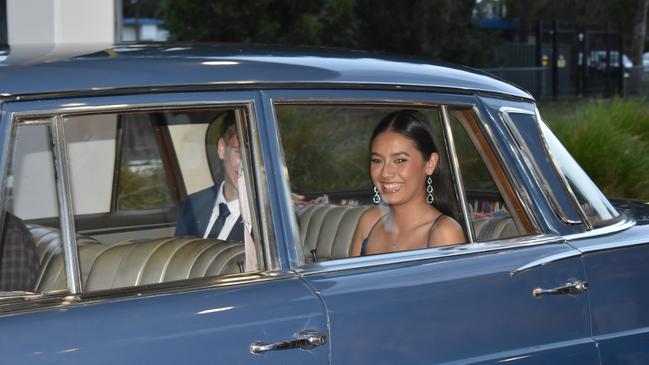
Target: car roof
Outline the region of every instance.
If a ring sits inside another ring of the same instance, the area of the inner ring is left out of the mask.
[[[240,87],[281,86],[362,87],[366,86],[396,88],[432,88],[458,92],[495,94],[526,99],[533,99],[530,94],[515,86],[486,73],[471,68],[439,63],[435,64],[426,60],[356,51],[347,51],[326,48],[225,44],[175,45],[168,44],[133,44],[129,45],[117,45],[95,52],[72,57],[53,59],[42,58],[37,62],[27,60],[12,61],[13,48],[4,62],[0,62],[0,96],[5,98],[23,95],[72,93],[89,91],[108,92],[124,88],[202,87],[236,86]]]

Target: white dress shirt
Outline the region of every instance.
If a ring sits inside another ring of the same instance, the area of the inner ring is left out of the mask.
[[[224,182],[222,182],[213,207],[212,213],[205,232],[204,233],[203,238],[207,238],[213,226],[219,215],[219,203],[225,203],[230,211],[230,215],[226,219],[222,229],[219,233],[218,238],[220,240],[226,240],[240,216],[240,208],[238,198],[229,202],[225,200],[223,192],[224,186]]]

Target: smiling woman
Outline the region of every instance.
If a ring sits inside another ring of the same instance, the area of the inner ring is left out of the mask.
[[[384,201],[388,206],[370,209],[361,216],[354,238],[352,250],[353,255],[363,255],[417,249],[465,242],[464,234],[461,227],[454,218],[447,203],[449,180],[444,178],[439,161],[438,149],[423,114],[413,110],[404,110],[391,113],[382,120],[374,130],[371,140],[371,151],[370,174],[375,187],[375,202]],[[435,195],[441,198],[435,201]]]

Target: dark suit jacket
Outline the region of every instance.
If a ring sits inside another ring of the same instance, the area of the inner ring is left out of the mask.
[[[181,204],[176,227],[175,236],[191,236],[202,237],[206,229],[210,219],[214,205],[218,195],[220,184],[191,194],[185,198]],[[241,215],[227,238],[227,240],[243,241],[243,225]],[[216,239],[220,232],[213,232],[207,237]]]

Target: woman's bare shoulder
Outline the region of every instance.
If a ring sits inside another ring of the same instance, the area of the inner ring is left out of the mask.
[[[385,209],[380,207],[373,207],[364,211],[359,219],[358,225],[358,229],[362,232],[367,233],[372,226],[386,213]]]
[[[382,209],[378,207],[374,207],[364,211],[361,215],[358,221],[352,244],[351,255],[354,256],[359,256],[361,249],[363,240],[367,237],[371,228],[381,216]]]
[[[464,233],[464,232],[460,224],[454,219],[448,216],[443,216],[440,220],[431,235],[431,243],[433,246],[463,243],[467,242]]]

